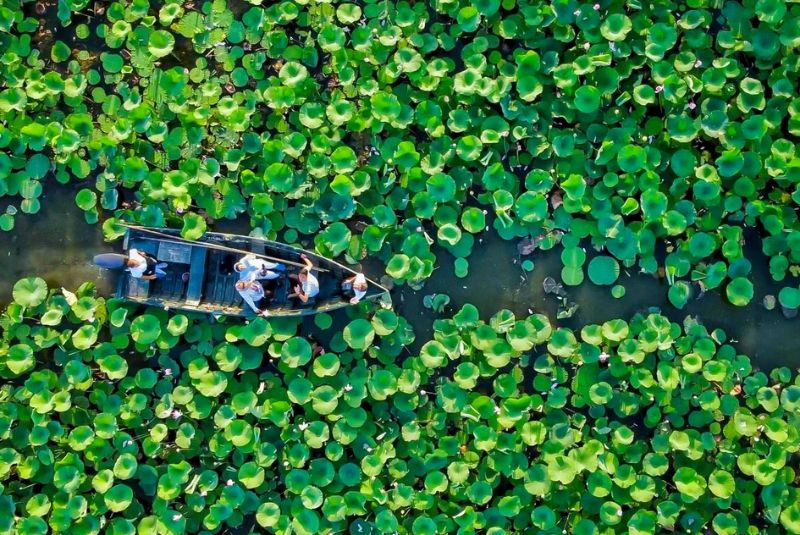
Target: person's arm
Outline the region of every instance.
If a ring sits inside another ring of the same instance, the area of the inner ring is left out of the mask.
[[[351,276],[353,277],[346,278],[343,282],[344,283],[353,283],[354,279],[355,281],[355,276]]]
[[[141,276],[141,279],[146,280],[152,280],[157,279],[157,276],[154,274],[150,275],[145,275]]]
[[[261,313],[261,311],[256,305],[251,296],[249,292],[244,292],[237,290],[240,294],[243,299],[251,308],[257,314]]]
[[[314,266],[311,260],[303,253],[300,254],[301,258],[304,262],[307,265],[303,268],[303,270],[310,271]]]

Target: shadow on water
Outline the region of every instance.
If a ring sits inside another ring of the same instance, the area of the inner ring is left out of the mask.
[[[800,350],[800,337],[796,336],[798,322],[784,318],[778,310],[768,311],[760,304],[765,294],[776,294],[788,280],[778,285],[770,279],[767,262],[756,239],[749,239],[744,251],[753,263],[754,300],[748,307],[736,307],[729,304],[718,290],[710,291],[698,299],[692,299],[682,311],[668,303],[666,282],[645,274],[623,270],[619,280],[626,288],[626,295],[621,299],[612,298],[609,287],[599,287],[587,282],[577,287],[564,287],[570,299],[580,306],[570,319],[557,319],[558,302],[554,296],[545,294],[542,288],[543,279],[548,275],[560,282],[561,263],[559,246],[549,251],[538,251],[524,258],[535,261],[535,270],[524,272],[515,243],[503,240],[492,231],[477,237],[475,250],[469,259],[470,270],[466,279],[455,278],[452,255],[442,249],[436,250],[439,266],[420,291],[404,286],[395,288],[392,293],[396,310],[410,322],[417,336],[412,352],[432,336],[433,320],[438,315],[423,306],[423,296],[443,292],[451,297],[450,307],[457,309],[467,302],[476,305],[485,319],[504,307],[521,317],[533,312],[546,314],[553,324],[578,330],[585,324],[600,323],[613,318],[628,318],[651,307],[658,308],[672,320],[680,323],[689,314],[711,329],[722,328],[730,339],[738,340],[737,349],[754,358],[755,364],[764,369],[782,366],[795,367]],[[52,288],[62,286],[72,289],[87,281],[95,282],[101,296],[113,292],[114,274],[92,266],[93,254],[120,248],[120,242],[105,244],[98,226],[85,223],[82,212],[73,201],[78,186],[47,185],[41,211],[33,216],[21,214],[16,219],[16,228],[11,232],[0,232],[0,274],[0,302],[10,302],[13,283],[21,277],[36,276],[44,278]],[[218,221],[214,226],[216,231],[248,234],[249,222],[241,219],[236,221]],[[346,312],[335,314],[335,325],[347,324]],[[368,274],[377,279],[379,267],[370,263]],[[587,265],[594,251],[588,251]]]

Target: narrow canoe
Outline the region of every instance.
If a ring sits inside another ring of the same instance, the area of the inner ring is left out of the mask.
[[[152,228],[129,228],[125,236],[124,245],[125,252],[132,248],[149,253],[160,261],[168,264],[165,277],[150,281],[133,278],[126,269],[122,271],[117,286],[116,297],[132,302],[168,309],[241,317],[254,315],[252,311],[243,301],[234,285],[240,276],[233,267],[243,254],[215,249],[202,245],[221,246],[264,255],[296,263],[302,263],[301,254],[305,254],[319,270],[314,271],[320,286],[320,293],[310,303],[302,303],[299,299],[287,297],[292,291],[288,275],[298,273],[300,268],[289,264],[280,279],[269,281],[273,295],[268,309],[272,317],[297,316],[333,311],[351,304],[341,288],[342,281],[356,274],[353,270],[333,260],[285,244],[253,237],[208,232],[199,240],[191,243],[181,239],[179,231],[174,229]],[[364,299],[378,299],[388,295],[389,290],[368,279],[369,288]]]

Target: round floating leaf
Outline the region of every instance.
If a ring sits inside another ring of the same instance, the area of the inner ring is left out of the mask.
[[[55,41],[52,46],[50,53],[52,61],[57,62],[62,62],[67,60],[71,56],[72,52],[69,46],[61,41]]]
[[[780,304],[784,307],[788,309],[795,309],[800,307],[800,292],[797,288],[789,287],[785,287],[780,290],[778,297]]]
[[[632,22],[630,18],[623,14],[619,13],[613,13],[606,18],[601,25],[600,30],[601,35],[608,41],[616,42],[623,41],[632,28]]]
[[[112,512],[120,512],[124,511],[129,507],[133,500],[133,492],[131,488],[123,484],[116,484],[104,494],[103,498],[106,505]]]
[[[183,226],[181,231],[181,235],[184,239],[191,240],[197,240],[202,237],[206,231],[207,227],[205,219],[199,215],[191,212],[183,215]]]
[[[78,207],[85,211],[93,210],[96,206],[97,200],[97,196],[95,192],[91,190],[87,189],[80,189],[76,195],[75,201]]]
[[[681,309],[686,305],[691,295],[691,287],[686,281],[678,280],[668,289],[668,299],[676,308]]]
[[[588,267],[588,274],[591,281],[597,285],[611,285],[616,281],[619,275],[620,271],[619,265],[615,259],[609,256],[597,256],[590,261]]]
[[[29,346],[21,344],[15,344],[9,349],[4,362],[5,366],[15,375],[20,375],[32,369],[35,365],[35,360],[33,351]]]
[[[705,492],[707,484],[704,478],[691,467],[681,467],[676,470],[673,479],[676,487],[681,494],[682,499],[687,503],[691,503],[701,498]]]
[[[726,295],[731,304],[738,306],[745,306],[750,302],[753,297],[754,293],[752,282],[743,277],[737,277],[730,282],[726,288]]]
[[[574,100],[574,105],[580,112],[587,113],[593,113],[597,111],[600,105],[601,99],[601,92],[595,87],[586,85],[588,86],[582,86],[576,90]]]
[[[645,150],[641,147],[634,145],[627,145],[621,148],[617,156],[617,162],[621,169],[628,173],[634,173],[643,169],[647,160],[647,155]]]
[[[343,336],[346,343],[354,349],[365,350],[371,345],[375,335],[375,331],[371,323],[364,319],[356,319],[349,323],[345,328],[343,332]]]
[[[14,285],[12,292],[13,297],[15,302],[25,307],[31,308],[40,305],[47,297],[48,290],[46,282],[42,279],[37,277],[30,277],[17,281]]]
[[[306,339],[299,337],[292,337],[283,344],[281,348],[281,361],[291,368],[296,368],[305,365],[311,360],[312,354],[312,349],[311,345]]]
[[[157,317],[147,314],[145,314],[134,319],[131,324],[130,328],[132,337],[138,344],[147,345],[152,344],[161,335],[161,327],[160,322]]]
[[[157,30],[150,33],[148,41],[148,50],[154,57],[159,58],[165,57],[171,53],[175,44],[175,39],[171,33],[165,30]]]
[[[472,207],[468,207],[461,213],[461,224],[464,229],[471,233],[478,233],[483,231],[486,225],[484,212],[478,208]]]

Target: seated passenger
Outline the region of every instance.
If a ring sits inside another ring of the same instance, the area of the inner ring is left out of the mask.
[[[294,292],[288,295],[289,298],[297,298],[306,303],[320,292],[319,282],[315,275],[310,271],[314,268],[313,264],[305,254],[300,254],[306,265],[297,275],[289,275],[290,280],[296,284],[293,287]]]
[[[259,280],[270,280],[278,278],[281,272],[285,270],[285,266],[282,264],[271,262],[259,258],[251,254],[244,257],[237,262],[234,266],[234,270],[239,273],[240,280],[250,281]]]
[[[164,270],[168,264],[163,262],[159,262],[151,255],[143,251],[132,248],[128,251],[128,258],[126,262],[127,269],[133,278],[140,278],[144,280],[152,280],[165,277],[166,273]]]
[[[269,301],[270,293],[264,290],[263,286],[259,283],[255,281],[249,281],[241,280],[236,282],[235,287],[238,292],[247,305],[257,314],[265,316],[269,315],[267,308]]]
[[[363,299],[367,292],[368,286],[367,281],[364,275],[359,273],[354,276],[344,280],[343,283],[343,288],[347,291],[352,291],[353,296],[350,300],[350,304],[357,304]]]

